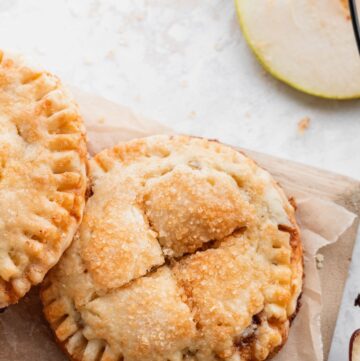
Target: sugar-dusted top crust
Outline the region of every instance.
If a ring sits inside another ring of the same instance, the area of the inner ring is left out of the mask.
[[[58,260],[70,243],[82,217],[86,185],[86,148],[84,127],[76,105],[69,94],[65,91],[58,78],[47,72],[35,69],[26,65],[22,59],[0,51],[0,308],[16,302],[27,292],[32,285],[41,282],[45,274]]]
[[[291,321],[295,314],[301,290],[303,273],[301,244],[292,206],[269,174],[244,155],[218,142],[184,136],[154,136],[125,143],[97,154],[90,162],[92,194],[87,203],[83,222],[71,247],[46,279],[42,291],[45,314],[62,346],[73,360],[81,361],[176,361],[183,360],[194,361],[223,360],[236,361],[265,360],[278,351],[286,341]]]

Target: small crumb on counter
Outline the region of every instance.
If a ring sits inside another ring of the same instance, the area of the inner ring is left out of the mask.
[[[195,111],[191,111],[188,115],[188,118],[193,119],[196,117],[197,113]]]
[[[311,121],[309,117],[303,117],[298,123],[298,131],[300,134],[304,134],[306,130],[310,127],[310,121]]]
[[[321,269],[323,268],[324,256],[321,254],[317,254],[315,257],[317,269]]]
[[[251,118],[251,114],[248,110],[244,115],[244,116],[246,119],[250,119]]]
[[[114,60],[115,58],[115,51],[113,50],[109,50],[105,56],[106,59],[110,60]]]
[[[141,22],[145,20],[145,17],[146,19],[145,13],[135,13],[134,12],[133,17],[136,21]]]
[[[97,122],[100,124],[104,124],[105,123],[105,119],[106,118],[103,117],[99,118]]]

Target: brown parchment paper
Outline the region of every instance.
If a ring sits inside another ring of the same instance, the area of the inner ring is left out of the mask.
[[[301,230],[304,249],[305,277],[302,299],[302,306],[291,328],[289,339],[284,348],[274,359],[274,361],[323,361],[322,340],[320,326],[320,317],[322,300],[320,278],[316,266],[315,255],[320,248],[336,242],[351,226],[356,216],[337,204],[315,198],[297,198],[298,208],[297,216]],[[38,289],[34,288],[19,304],[9,307],[0,317],[0,360],[25,361],[63,361],[68,359],[60,350],[53,339],[51,332],[42,315],[41,306],[38,296]],[[84,96],[82,92],[75,91],[88,129],[89,148],[91,155],[105,148],[133,138],[162,133],[172,133],[169,129],[156,122],[136,115],[126,108],[116,105],[94,96]]]

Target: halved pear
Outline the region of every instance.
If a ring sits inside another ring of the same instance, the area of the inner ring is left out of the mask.
[[[350,14],[347,0],[236,0],[237,7],[240,23],[247,41],[263,65],[272,75],[294,87],[307,93],[328,98],[344,99],[360,97],[360,57],[358,53],[352,27]],[[360,10],[360,0],[356,0],[359,2],[358,6]]]

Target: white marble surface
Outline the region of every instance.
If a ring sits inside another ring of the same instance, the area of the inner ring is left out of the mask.
[[[250,52],[238,27],[232,0],[120,0],[91,1],[87,0],[0,0],[0,43],[2,48],[12,48],[34,56],[43,64],[53,70],[68,82],[135,108],[143,113],[167,123],[179,131],[195,133],[322,167],[360,178],[360,147],[358,138],[360,134],[360,101],[344,102],[320,100],[298,93],[265,74]],[[310,129],[302,136],[297,131],[297,124],[300,119],[307,116],[311,118]]]
[[[263,71],[249,50],[239,29],[232,0],[66,0],[0,0],[0,47],[22,52],[32,57],[58,74],[67,82],[131,107],[148,116],[162,121],[180,132],[190,133],[219,139],[225,142],[243,146],[342,173],[360,179],[360,101],[341,102],[317,99],[300,93],[273,79]],[[360,310],[350,306],[359,285],[360,265],[356,264],[352,270],[352,281],[348,286],[341,325],[347,329],[360,327]],[[338,337],[332,361],[345,360],[345,341]],[[311,118],[310,127],[302,134],[298,133],[297,124],[304,117]],[[360,260],[360,244],[356,256]],[[350,332],[341,330],[338,334]]]

